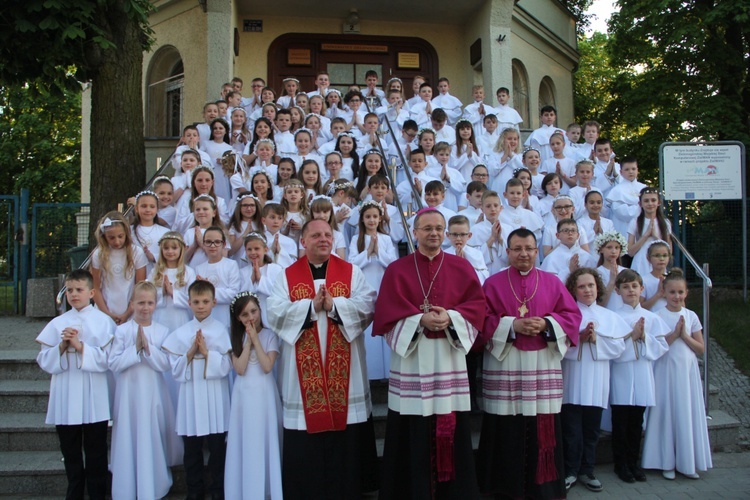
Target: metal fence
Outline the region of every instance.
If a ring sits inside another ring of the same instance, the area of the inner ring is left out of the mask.
[[[16,236],[20,228],[19,213],[19,196],[3,195],[0,199],[0,314],[17,314],[20,309],[19,286],[19,243]]]
[[[672,202],[667,205],[667,216],[671,221],[674,232],[698,263],[710,263],[710,276],[715,286],[742,286],[744,281],[743,268],[743,233],[742,200],[737,200],[716,201]],[[688,278],[691,283],[700,281],[693,270],[678,253],[675,260],[676,265],[686,270]]]
[[[56,277],[60,274],[65,274],[71,270],[72,264],[81,253],[88,253],[82,246],[87,246],[87,238],[82,239],[79,234],[78,218],[82,216],[87,217],[87,213],[82,213],[82,209],[89,204],[71,203],[39,203],[32,205],[31,226],[31,259],[30,278]],[[88,231],[88,225],[84,224],[85,230]]]

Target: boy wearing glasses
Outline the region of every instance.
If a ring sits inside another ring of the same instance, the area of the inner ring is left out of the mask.
[[[571,272],[581,267],[596,267],[596,262],[591,254],[587,251],[582,249],[578,244],[579,231],[577,223],[572,219],[564,219],[558,222],[556,236],[560,243],[550,254],[545,257],[540,269],[555,274],[564,284]]]
[[[472,236],[469,219],[463,215],[458,214],[450,218],[448,222],[448,229],[446,234],[451,245],[444,251],[446,252],[468,260],[474,268],[481,284],[489,277],[489,272],[480,251],[467,245],[468,241]]]

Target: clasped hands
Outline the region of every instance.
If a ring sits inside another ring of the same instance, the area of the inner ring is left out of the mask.
[[[333,310],[333,298],[327,290],[326,285],[321,285],[317,293],[313,299],[313,307],[316,314],[322,310],[329,312]]]
[[[513,329],[515,333],[528,336],[536,336],[542,333],[547,329],[547,325],[545,319],[541,317],[531,317],[527,318],[518,318],[513,321]]]
[[[437,306],[432,306],[430,310],[427,313],[423,314],[419,324],[426,329],[432,331],[441,331],[447,329],[451,323],[451,319],[445,308]]]

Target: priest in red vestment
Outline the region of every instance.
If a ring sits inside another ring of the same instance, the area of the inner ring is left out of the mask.
[[[370,393],[366,367],[363,332],[371,321],[376,293],[368,284],[361,270],[332,254],[333,232],[326,221],[312,220],[303,225],[301,240],[306,254],[280,274],[267,301],[267,314],[270,327],[284,343],[278,375],[283,407],[283,451],[282,478],[284,499],[301,499],[360,498],[363,492],[376,490],[376,452]]]
[[[418,243],[418,251],[391,264],[386,270],[376,305],[373,335],[383,335],[392,350],[389,386],[388,411],[380,499],[479,498],[472,448],[469,420],[471,405],[466,355],[478,341],[479,331],[484,321],[486,307],[480,283],[472,266],[467,260],[442,252],[441,246],[445,233],[446,221],[440,212],[433,208],[420,211],[415,219],[413,231]]]
[[[560,418],[563,390],[561,361],[569,345],[577,345],[581,314],[574,299],[555,275],[539,270],[534,266],[538,251],[536,237],[528,230],[523,228],[512,231],[506,240],[510,267],[490,277],[483,285],[488,307],[483,332],[488,337],[483,362],[483,389],[484,417],[477,460],[481,492],[515,498],[564,498],[566,494],[564,476]]]

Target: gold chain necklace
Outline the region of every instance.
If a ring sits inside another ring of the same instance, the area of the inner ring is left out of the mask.
[[[508,279],[510,288],[514,297],[521,305],[518,309],[518,313],[522,319],[529,311],[526,304],[532,300],[537,292],[539,283],[539,277],[538,270],[534,268],[536,272],[536,284],[533,292],[530,297],[523,300],[520,299],[516,293],[513,287],[510,270],[509,269],[508,275]]]
[[[420,285],[421,291],[424,297],[424,303],[419,307],[425,315],[432,307],[429,300],[429,296],[433,287],[436,278],[442,267],[444,261],[445,253],[441,251],[442,257],[440,263],[435,274],[430,282],[429,288],[425,294],[425,292],[420,273],[418,268],[417,257],[417,252],[414,252],[414,258],[415,268],[417,273],[418,279]]]

